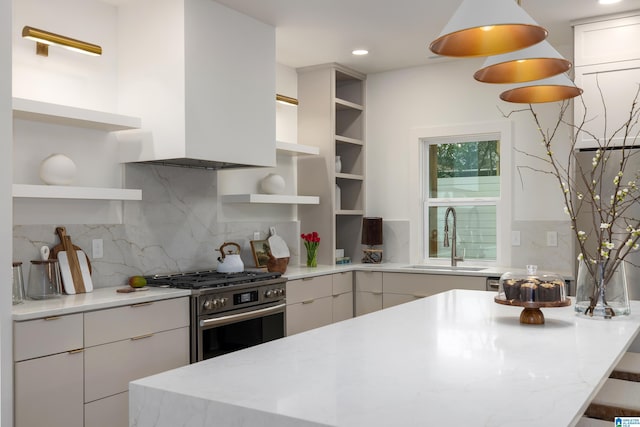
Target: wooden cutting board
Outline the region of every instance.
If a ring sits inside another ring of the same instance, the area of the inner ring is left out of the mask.
[[[57,227],[56,232],[60,239],[60,244],[53,248],[51,252],[55,254],[60,263],[61,273],[63,280],[63,285],[66,293],[83,293],[87,292],[84,280],[83,273],[78,255],[78,251],[72,242],[70,236],[66,235],[66,231],[65,227]],[[72,281],[72,286],[70,286],[69,279]],[[61,257],[62,252],[66,253]],[[88,272],[88,263],[86,268]],[[81,257],[84,252],[81,252]]]

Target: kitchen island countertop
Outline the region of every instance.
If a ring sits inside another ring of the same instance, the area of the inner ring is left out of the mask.
[[[496,304],[490,292],[453,290],[166,372],[130,383],[130,424],[138,427],[259,425],[264,426],[415,426],[438,425],[529,426],[573,426],[640,330],[640,302],[632,302],[631,315],[607,320],[590,319],[576,315],[573,306],[543,309],[546,319],[545,325],[521,325],[518,318],[522,308]]]

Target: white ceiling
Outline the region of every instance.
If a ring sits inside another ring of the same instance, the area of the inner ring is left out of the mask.
[[[462,0],[215,0],[220,3],[276,27],[276,49],[278,62],[294,68],[331,62],[337,62],[368,74],[372,73],[427,64],[432,53],[428,49],[428,45],[439,33],[460,4]],[[538,23],[549,30],[549,42],[555,46],[572,45],[572,34],[570,22],[587,18],[636,10],[640,10],[640,0],[623,0],[617,4],[605,6],[597,4],[597,0],[522,0],[521,5]],[[350,52],[356,48],[365,48],[371,52],[367,57],[354,57]]]

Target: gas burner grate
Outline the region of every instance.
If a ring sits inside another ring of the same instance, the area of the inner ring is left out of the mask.
[[[148,286],[165,286],[183,289],[194,289],[217,288],[256,282],[273,279],[280,277],[282,273],[274,272],[251,272],[247,271],[238,273],[222,273],[212,270],[200,271],[162,275],[145,276]]]

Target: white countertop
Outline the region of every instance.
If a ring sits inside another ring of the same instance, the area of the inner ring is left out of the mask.
[[[130,422],[138,427],[165,427],[239,426],[426,426],[462,425],[469,426],[573,426],[640,329],[640,302],[632,301],[632,315],[606,320],[585,318],[575,314],[573,306],[543,309],[547,322],[543,325],[521,325],[518,318],[522,308],[499,305],[493,301],[494,293],[453,290],[166,372],[130,383]]]
[[[117,293],[118,287],[96,288],[92,292],[73,295],[63,295],[57,298],[45,300],[27,300],[12,307],[13,320],[19,321],[45,317],[62,315],[107,308],[180,297],[191,295],[189,290],[174,289],[149,287],[147,291],[139,291],[128,293]]]
[[[517,268],[497,266],[478,267],[482,268],[476,271],[460,270],[452,270],[448,266],[444,265],[431,269],[416,268],[411,266],[416,264],[400,263],[381,263],[379,264],[356,264],[334,265],[319,265],[316,267],[307,267],[303,265],[289,265],[284,275],[290,280],[336,273],[346,271],[369,271],[392,272],[423,274],[448,275],[456,275],[482,277],[498,277],[507,272],[522,274],[527,274],[526,268]],[[556,273],[568,280],[573,280],[575,276],[571,273],[557,271]],[[461,268],[467,268],[463,264]]]

